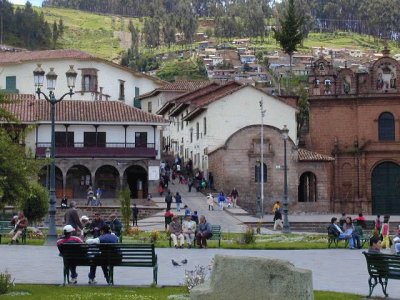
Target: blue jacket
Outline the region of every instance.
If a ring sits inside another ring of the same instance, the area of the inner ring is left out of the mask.
[[[107,233],[98,237],[100,243],[118,243],[119,241],[119,239],[115,234]]]

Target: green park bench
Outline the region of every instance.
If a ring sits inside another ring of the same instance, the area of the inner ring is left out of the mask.
[[[157,256],[155,252],[154,244],[89,244],[68,243],[58,246],[60,253],[63,258],[63,267],[64,285],[69,282],[69,266],[109,266],[109,272],[110,284],[114,285],[114,267],[153,267],[153,282],[157,284],[157,275],[158,269]]]
[[[221,241],[222,235],[221,230],[221,226],[219,225],[212,225],[212,237],[207,240],[217,240],[218,242],[218,247],[220,248]],[[169,245],[171,248],[172,244],[172,240],[170,236],[169,238]],[[193,246],[196,247],[196,237],[193,242]]]
[[[400,255],[380,254],[371,253],[363,252],[366,258],[367,265],[369,276],[370,276],[368,280],[369,286],[369,296],[370,298],[375,287],[378,283],[381,285],[385,297],[390,296],[386,293],[388,281],[389,279],[393,279],[400,280]]]

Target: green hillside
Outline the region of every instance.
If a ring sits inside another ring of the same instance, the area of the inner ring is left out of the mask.
[[[119,32],[128,32],[129,19],[117,16],[111,16],[94,14],[76,10],[53,8],[34,8],[39,11],[43,11],[46,20],[51,24],[56,20],[62,19],[66,28],[63,38],[59,40],[58,48],[72,48],[79,49],[109,60],[114,60],[118,59],[122,51],[124,51],[119,38],[115,35]],[[133,20],[134,23],[139,21]]]
[[[129,46],[130,34],[128,30],[129,18],[117,16],[95,14],[71,9],[49,8],[34,8],[39,11],[43,11],[46,20],[51,24],[56,20],[62,19],[66,28],[63,38],[59,40],[57,48],[70,48],[79,49],[109,60],[118,61],[122,52]],[[372,37],[357,34],[349,32],[340,32],[338,33],[311,33],[299,50],[305,53],[310,53],[312,47],[353,48],[364,50],[380,50],[383,46],[382,42],[375,41]],[[263,41],[254,41],[254,47],[272,50],[279,48],[274,39],[270,36]],[[211,20],[204,21],[200,20],[199,25],[199,31],[204,31],[212,25]],[[175,46],[170,49],[164,48],[154,52],[162,52],[175,51],[183,48],[180,46]],[[393,54],[400,53],[399,49],[395,43],[389,43]],[[143,23],[137,18],[132,20],[136,27],[142,28]]]

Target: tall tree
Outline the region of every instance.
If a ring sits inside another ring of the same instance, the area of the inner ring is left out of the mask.
[[[290,82],[292,78],[292,61],[293,53],[297,50],[297,46],[302,43],[304,37],[304,33],[302,30],[304,20],[303,16],[296,14],[296,12],[294,4],[294,0],[288,0],[286,9],[280,12],[280,15],[278,20],[279,24],[278,28],[273,28],[274,37],[280,45],[285,53],[289,54],[290,64]]]

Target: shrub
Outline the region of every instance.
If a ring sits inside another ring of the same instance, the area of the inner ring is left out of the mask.
[[[3,273],[0,273],[0,295],[8,293],[14,285],[14,279],[11,278],[11,274],[8,273],[7,270]]]
[[[126,235],[129,231],[130,225],[131,207],[131,203],[130,192],[129,188],[123,188],[119,193],[121,209],[122,219],[124,228],[124,232]]]
[[[43,186],[36,182],[31,182],[29,188],[29,195],[20,202],[20,208],[24,213],[26,217],[30,222],[35,223],[42,220],[46,216],[48,209],[48,194],[46,190]]]
[[[249,226],[247,226],[246,231],[242,234],[241,238],[241,242],[244,244],[251,244],[255,242],[255,233],[253,228]]]
[[[206,277],[208,272],[208,270],[206,267],[197,265],[194,270],[185,270],[185,284],[188,288],[190,290],[194,287],[205,282]]]
[[[139,235],[141,231],[139,227],[130,227],[128,230],[128,235],[131,236],[137,236]]]
[[[150,240],[153,244],[154,243],[160,238],[160,232],[156,230],[153,230],[150,235]]]

